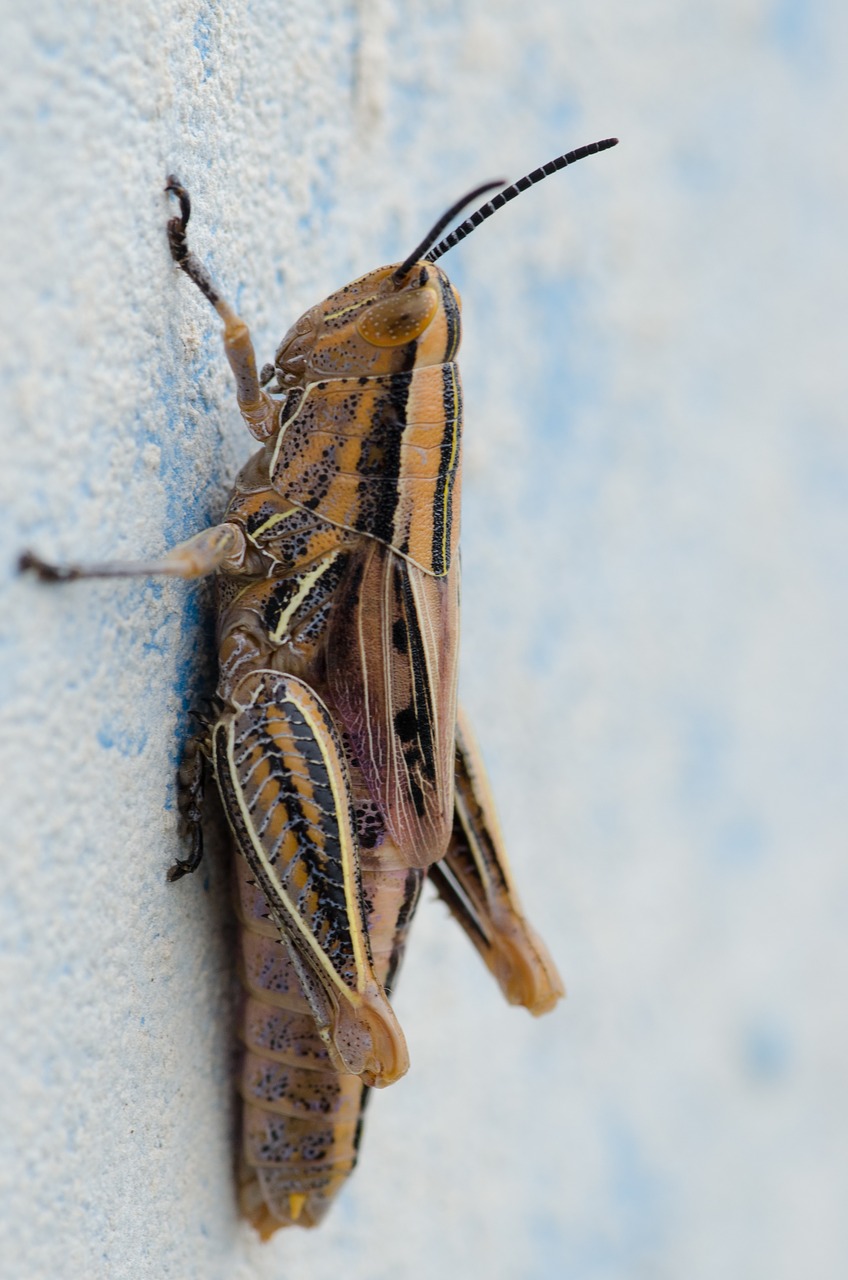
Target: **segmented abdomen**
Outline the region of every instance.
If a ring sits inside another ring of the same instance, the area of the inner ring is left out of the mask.
[[[333,1067],[278,931],[266,917],[267,907],[245,859],[236,855],[236,908],[241,927],[240,962],[245,995],[240,1032],[244,1048],[238,1088],[243,1101],[243,1143],[240,1165],[240,1194],[243,1212],[265,1239],[283,1225],[317,1226],[356,1163],[364,1104],[368,1091],[357,1076],[340,1074]],[[404,869],[384,870],[363,863],[363,886],[369,909],[369,934],[377,981],[389,987],[402,955],[409,921],[416,906],[424,872]]]

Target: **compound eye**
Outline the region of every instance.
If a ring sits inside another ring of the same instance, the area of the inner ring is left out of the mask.
[[[429,287],[406,290],[377,302],[367,310],[357,323],[357,331],[370,344],[383,348],[401,346],[419,337],[432,321],[438,308],[439,300],[437,291]]]

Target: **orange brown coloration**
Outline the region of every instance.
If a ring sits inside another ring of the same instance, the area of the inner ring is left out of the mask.
[[[480,887],[473,914],[450,906],[474,942],[492,905],[484,955],[514,1000],[549,1008],[563,991],[556,970],[516,906],[497,835],[488,837],[491,806],[482,798],[465,822],[465,845],[456,837],[461,809],[455,809],[456,695],[458,620],[458,543],[462,408],[456,353],[460,332],[458,299],[440,269],[418,262],[401,285],[390,267],[363,277],[306,314],[287,335],[276,354],[276,392],[287,392],[282,403],[248,386],[253,354],[225,342],[248,427],[263,419],[262,448],[239,474],[224,522],[244,551],[238,571],[219,575],[220,717],[211,734],[213,766],[236,846],[238,913],[242,928],[244,1130],[240,1177],[242,1209],[264,1236],[285,1224],[316,1225],[355,1164],[367,1086],[388,1084],[406,1069],[406,1045],[384,996],[397,969],[424,874],[445,859],[444,876],[460,880],[467,895]],[[469,875],[469,844],[487,851]],[[457,805],[468,782],[468,770],[458,773]]]
[[[365,378],[339,378],[314,384],[306,390],[294,416],[280,436],[270,467],[274,488],[292,502],[308,508],[317,495],[323,520],[353,531],[371,534],[437,577],[447,573],[458,546],[459,521],[452,518],[453,504],[460,505],[460,436],[462,406],[458,372],[453,362],[401,373]]]
[[[502,204],[546,174],[614,143],[609,140],[560,157],[495,197],[437,246],[434,241],[463,204],[454,206],[406,261],[368,273],[312,308],[290,329],[260,380],[248,328],[223,299],[186,242],[191,200],[175,177],[166,184],[181,206],[167,227],[173,259],[218,311],[242,419],[261,447],[237,476],[224,521],[151,561],[55,567],[26,552],[20,566],[54,582],[85,576],[217,575],[219,669],[216,716],[187,746],[179,774],[179,806],[192,851],[168,873],[173,880],[198,867],[202,854],[201,814],[205,777],[211,766],[232,838],[236,910],[240,926],[242,1143],[238,1178],[243,1211],[264,1238],[285,1225],[315,1226],[356,1164],[364,1103],[371,1088],[393,1084],[408,1068],[407,1046],[388,999],[427,873],[512,1003],[543,1014],[565,993],[555,965],[523,914],[514,889],[482,764],[456,708],[462,401],[456,355],[460,339],[460,298],[434,260]]]

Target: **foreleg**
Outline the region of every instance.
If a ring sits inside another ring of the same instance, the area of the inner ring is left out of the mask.
[[[62,582],[86,578],[154,576],[170,576],[188,579],[202,578],[220,570],[237,573],[243,564],[246,548],[246,540],[242,530],[235,524],[225,523],[204,530],[172,548],[159,559],[132,561],[109,561],[100,563],[56,565],[45,561],[29,550],[20,555],[18,565],[20,571],[32,571],[44,582]]]
[[[223,338],[225,353],[236,381],[238,405],[244,422],[257,440],[266,441],[279,427],[280,403],[274,400],[263,390],[257,373],[255,354],[248,327],[219,294],[206,268],[188,248],[186,230],[191,214],[190,196],[174,174],[166,179],[166,191],[176,196],[180,205],[180,214],[169,220],[168,227],[169,245],[173,259],[209,301],[224,322]]]

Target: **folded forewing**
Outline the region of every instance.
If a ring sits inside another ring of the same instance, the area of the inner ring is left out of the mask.
[[[405,865],[424,867],[441,858],[446,848],[452,823],[458,629],[458,572],[455,566],[442,578],[434,578],[381,544],[372,541],[351,566],[340,589],[330,629],[328,682],[333,708],[347,733],[369,790]]]
[[[404,1073],[408,1064],[404,1037],[372,969],[350,790],[337,733],[324,704],[306,684],[291,676],[260,669],[243,678],[232,697],[232,708],[215,725],[214,764],[228,819],[238,845],[267,901],[269,917],[279,929],[322,1037],[337,1069],[359,1075],[369,1084],[388,1084]]]
[[[456,732],[456,779],[454,824],[448,850],[444,858],[428,872],[439,893],[478,950],[510,1003],[524,1005],[536,1016],[551,1009],[565,992],[562,980],[544,944],[526,920],[513,883],[483,763],[461,712]]]

